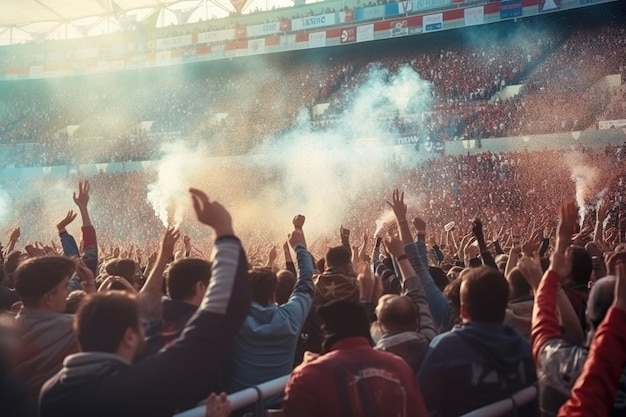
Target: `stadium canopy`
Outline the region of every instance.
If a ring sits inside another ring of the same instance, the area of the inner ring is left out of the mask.
[[[0,44],[19,43],[49,39],[70,39],[112,33],[120,31],[131,30],[137,24],[155,28],[190,23],[229,16],[232,12],[249,13],[255,10],[265,10],[281,7],[288,7],[294,5],[294,0],[0,0]]]

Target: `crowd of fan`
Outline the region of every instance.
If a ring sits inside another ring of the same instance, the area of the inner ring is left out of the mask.
[[[619,383],[626,363],[626,341],[622,330],[626,322],[626,149],[625,145],[593,150],[491,153],[433,158],[416,169],[398,169],[394,176],[407,192],[386,189],[368,190],[366,199],[346,204],[346,219],[337,236],[313,241],[304,237],[322,218],[293,217],[291,234],[281,242],[258,241],[258,235],[283,226],[256,221],[253,231],[240,220],[235,199],[220,205],[198,189],[190,189],[192,207],[199,222],[192,230],[163,229],[144,202],[149,173],[104,174],[80,181],[73,197],[77,212],[70,210],[56,225],[57,236],[49,245],[23,241],[26,235],[47,241],[45,203],[32,197],[19,212],[23,227],[12,230],[2,251],[0,308],[8,310],[0,328],[0,414],[16,416],[142,415],[167,416],[192,407],[208,396],[207,413],[214,417],[230,415],[228,402],[222,392],[233,392],[291,373],[284,392],[232,415],[252,415],[260,409],[280,409],[283,416],[369,415],[458,416],[507,397],[537,383],[538,399],[516,408],[515,415],[622,415],[626,388]],[[579,195],[588,204],[579,208],[566,197],[575,193],[569,169],[574,165],[596,172]],[[232,174],[232,187],[262,183],[262,173],[243,168]],[[390,216],[376,236],[368,236],[380,206],[386,199]],[[68,227],[80,216],[80,245],[68,232]],[[26,186],[23,180],[14,179],[14,187]],[[206,247],[213,248],[210,263]]]
[[[155,133],[167,132],[182,139],[211,141],[222,154],[242,154],[266,138],[277,135],[294,125],[302,109],[327,101],[331,105],[324,115],[315,117],[311,123],[315,129],[331,129],[351,102],[354,93],[376,66],[394,73],[403,65],[409,65],[432,85],[433,102],[431,111],[423,114],[399,113],[381,116],[381,126],[400,133],[419,133],[427,139],[439,141],[550,133],[594,127],[600,114],[622,119],[623,96],[592,87],[603,75],[622,72],[626,61],[624,24],[612,24],[596,28],[577,28],[568,33],[528,23],[500,36],[495,46],[488,40],[500,33],[499,29],[481,28],[477,34],[451,35],[451,40],[427,46],[397,46],[376,54],[374,66],[368,57],[353,54],[328,60],[300,60],[294,56],[278,56],[269,61],[259,57],[232,63],[215,64],[211,75],[192,73],[158,73],[142,77],[127,75],[102,76],[97,83],[77,82],[38,82],[7,86],[0,100],[0,136],[2,144],[37,143],[30,152],[17,152],[11,163],[18,166],[119,161],[157,157],[160,139],[151,137]],[[524,83],[522,94],[514,98],[494,98],[494,94],[507,85]],[[153,121],[148,133],[140,125],[142,121]],[[122,155],[115,153],[121,147],[128,150]],[[79,126],[68,135],[68,126]]]

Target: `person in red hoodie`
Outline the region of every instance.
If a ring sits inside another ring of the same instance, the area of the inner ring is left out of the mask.
[[[324,339],[323,348],[324,354],[313,359],[304,362],[294,370],[286,386],[282,412],[285,417],[362,416],[368,415],[406,417],[419,417],[428,415],[412,369],[403,359],[388,352],[377,351],[372,348],[373,343],[369,333],[369,322],[365,310],[357,303],[339,300],[327,304],[318,308],[318,314],[323,324]]]
[[[613,304],[594,336],[587,359],[582,372],[572,389],[571,396],[559,410],[558,417],[575,417],[608,416],[614,411],[614,406],[617,393],[617,388],[623,369],[626,364],[626,334],[623,330],[626,326],[626,268],[624,263],[621,259],[617,264],[617,278],[615,284],[615,295]]]
[[[590,325],[590,330],[587,344],[578,344],[566,339],[562,334],[557,315],[556,303],[559,286],[568,276],[572,267],[570,244],[573,231],[576,224],[578,209],[572,201],[561,206],[560,219],[557,231],[557,244],[548,270],[541,280],[536,293],[531,335],[533,356],[536,364],[539,384],[539,401],[541,416],[555,416],[571,394],[574,382],[588,365],[590,352],[590,340],[597,341],[600,324],[608,314],[609,307],[614,301],[611,293],[614,286],[614,277],[605,277],[595,283],[590,294],[586,315]],[[618,376],[611,390],[616,392],[613,395],[613,413],[589,415],[623,415],[626,409],[624,384]],[[560,313],[564,322],[575,323],[575,313],[561,308]],[[613,352],[608,356],[617,373],[625,375],[624,362],[613,361]],[[592,349],[595,342],[591,342]]]

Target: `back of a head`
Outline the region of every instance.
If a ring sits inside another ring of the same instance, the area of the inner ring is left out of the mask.
[[[135,262],[129,259],[117,258],[110,261],[106,264],[105,268],[106,272],[110,275],[120,276],[126,279],[130,284],[134,283],[135,279]]]
[[[588,322],[592,330],[595,330],[601,323],[606,315],[614,300],[615,276],[606,276],[596,281],[590,291],[587,303],[587,311],[586,311]]]
[[[269,305],[274,298],[277,284],[277,276],[271,269],[263,267],[257,267],[259,268],[254,268],[249,271],[249,282],[252,300],[263,306]]]
[[[508,296],[509,290],[507,281],[499,271],[493,268],[486,266],[470,268],[469,271],[463,274],[462,279],[460,295],[461,303],[461,311],[466,310],[467,318],[471,321],[489,323],[500,323],[504,320],[506,308],[508,303]]]
[[[317,313],[321,321],[324,335],[324,340],[322,346],[323,352],[328,352],[334,343],[346,338],[353,337],[365,337],[373,347],[373,343],[370,333],[370,324],[366,312],[360,304],[355,302],[342,300],[336,300],[321,306],[317,309]]]
[[[75,263],[70,259],[62,256],[52,255],[48,255],[29,259],[21,263],[15,272],[15,288],[25,307],[32,307],[36,306],[43,296],[51,291],[65,279],[71,277],[75,269]]]
[[[140,315],[138,303],[133,297],[123,292],[111,291],[109,292],[92,294],[86,297],[80,305],[74,319],[74,329],[80,346],[80,350],[84,352],[98,352],[115,353],[125,333],[129,328],[139,331],[140,325]]]
[[[442,268],[438,267],[430,266],[429,271],[433,280],[438,288],[443,291],[450,282],[446,274]]]
[[[208,286],[211,275],[211,263],[201,258],[181,258],[171,263],[166,274],[166,282],[168,295],[173,300],[183,301],[193,296],[196,283],[201,282]]]
[[[506,278],[509,284],[510,292],[510,299],[528,296],[532,294],[532,288],[528,282],[521,269],[515,267],[510,270]]]
[[[351,263],[352,259],[350,252],[346,247],[342,246],[337,246],[329,249],[326,254],[325,259],[325,264],[326,268],[345,268]]]
[[[418,311],[411,299],[405,296],[393,295],[384,295],[379,301],[376,311],[378,322],[386,331],[393,332],[416,331],[417,327]]]
[[[277,282],[275,292],[275,299],[276,303],[280,305],[285,304],[288,300],[294,288],[296,282],[296,278],[292,272],[288,270],[282,270],[277,273]]]
[[[572,254],[572,270],[571,275],[572,283],[582,290],[586,290],[589,281],[593,270],[593,263],[591,255],[582,247],[578,246],[571,246],[570,250]]]

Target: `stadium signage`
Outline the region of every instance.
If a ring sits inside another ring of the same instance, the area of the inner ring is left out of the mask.
[[[297,19],[293,19],[291,24],[292,30],[299,30],[331,26],[336,24],[336,13],[330,13],[328,14]]]
[[[368,7],[356,9],[354,13],[354,21],[364,21],[376,19],[380,19],[385,17],[385,6],[375,6],[373,7]]]
[[[480,25],[484,23],[484,6],[479,6],[477,7],[469,8],[465,9],[464,13],[465,25],[466,26]]]
[[[343,44],[348,43],[352,43],[356,41],[356,28],[354,27],[349,27],[342,29],[340,37],[340,43]]]
[[[598,123],[598,127],[600,130],[604,130],[618,128],[626,127],[626,119],[618,119],[616,120],[601,121]]]
[[[424,33],[438,31],[443,29],[443,13],[435,13],[437,14],[427,15],[423,17],[423,28]]]
[[[156,45],[157,49],[170,49],[184,46],[188,46],[192,44],[192,35],[182,35],[178,36],[165,38],[161,38],[156,40]]]
[[[210,32],[206,32],[198,33],[197,38],[197,43],[209,43],[226,41],[230,40],[234,40],[236,37],[236,33],[235,29],[227,29],[218,31]]]
[[[249,26],[247,28],[247,33],[249,37],[256,37],[260,36],[276,34],[281,32],[280,26],[280,22],[275,22],[271,23],[261,24]]]
[[[522,0],[504,0],[500,2],[500,19],[508,19],[522,16]]]

